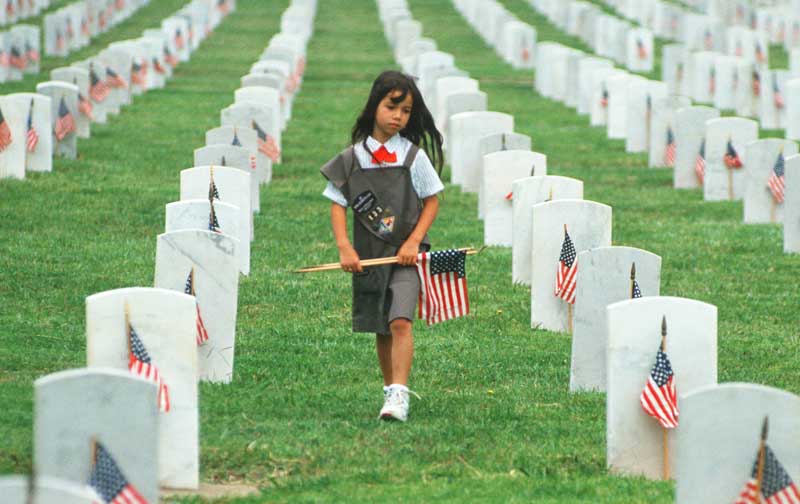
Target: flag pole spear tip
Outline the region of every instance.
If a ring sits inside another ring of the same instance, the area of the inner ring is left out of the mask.
[[[665,351],[665,344],[667,333],[667,327],[665,314],[662,318],[661,333],[661,348],[662,352]]]
[[[765,442],[768,436],[769,424],[768,416],[765,416],[762,424],[761,441]]]
[[[568,224],[564,223],[564,231],[566,235],[567,233],[567,225]]]
[[[630,275],[630,279],[633,280],[635,279],[636,273],[636,269],[635,262],[633,262],[632,265]]]

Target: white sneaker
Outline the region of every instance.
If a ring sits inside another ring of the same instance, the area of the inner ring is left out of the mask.
[[[409,394],[413,394],[419,398],[417,394],[405,388],[394,387],[390,387],[386,394],[384,404],[379,415],[379,419],[386,420],[395,420],[403,422],[407,420],[409,409]]]

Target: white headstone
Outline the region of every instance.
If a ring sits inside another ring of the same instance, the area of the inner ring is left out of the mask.
[[[50,113],[50,97],[31,93],[17,93],[0,97],[0,110],[9,128],[11,136],[11,143],[4,150],[0,151],[0,178],[9,177],[24,179],[26,170],[37,171],[51,171],[52,167]],[[27,127],[27,120],[32,111],[33,115],[33,125],[40,139],[33,152],[29,152],[26,145]]]
[[[488,107],[488,97],[486,93],[478,91],[479,92],[467,92],[448,95],[444,100],[444,108],[445,114],[441,129],[442,134],[445,140],[444,144],[449,160],[450,150],[449,146],[452,143],[449,124],[450,117],[463,112],[475,112],[486,111]]]
[[[429,104],[429,108],[434,105],[433,113],[434,112],[437,125],[444,125],[447,121],[445,106],[447,98],[451,95],[467,92],[475,92],[479,91],[479,84],[477,80],[466,77],[456,76],[449,76],[437,79],[435,83],[435,95],[437,100],[435,104]]]
[[[512,184],[516,180],[534,176],[545,176],[547,172],[547,157],[543,154],[531,151],[517,150],[506,150],[488,154],[483,157],[483,164],[484,176],[482,181],[481,200],[485,211],[484,228],[484,244],[489,245],[504,246],[508,247],[512,246],[513,189]]]
[[[166,208],[165,233],[187,229],[210,230],[211,207],[208,199],[196,199],[167,203]],[[235,239],[235,250],[240,262],[240,271],[245,275],[249,275],[250,261],[250,240],[241,240],[239,225],[240,221],[239,214],[239,208],[231,204],[220,201],[214,201],[214,214],[217,220],[220,232]]]
[[[672,95],[653,102],[653,109],[651,114],[650,137],[650,143],[648,163],[649,167],[670,167],[674,166],[674,156],[672,162],[668,159],[667,150],[668,141],[671,134],[671,139],[674,143],[675,137],[675,112],[680,109],[691,105],[691,100],[687,97]]]
[[[92,467],[93,441],[101,443],[114,459],[126,479],[150,502],[158,501],[158,435],[157,388],[154,383],[135,377],[127,370],[103,368],[87,369],[83,368],[58,372],[40,378],[34,382],[34,422],[33,426],[34,470],[37,476],[48,476],[83,484],[89,481]]]
[[[724,156],[727,151],[729,139],[741,161],[744,161],[744,151],[747,144],[758,138],[758,124],[753,120],[736,117],[726,117],[708,120],[706,124],[705,139],[705,173],[703,185],[704,199],[707,201],[736,200],[743,198],[746,182],[745,170],[741,168],[728,168],[724,161]]]
[[[559,257],[565,235],[565,225],[574,246],[576,253],[593,248],[611,245],[612,215],[611,207],[594,201],[571,199],[564,199],[537,204],[532,207],[531,284],[531,327],[555,331],[570,331],[568,312],[573,307],[554,294]]]
[[[479,149],[479,142],[480,138],[496,133],[513,132],[514,126],[514,117],[508,114],[497,112],[463,112],[450,117],[449,123],[451,143],[449,147],[452,183],[462,185],[462,190],[466,192],[477,192],[480,186],[479,173],[479,167],[482,162]]]
[[[677,110],[674,117],[674,128],[676,143],[676,152],[674,172],[674,188],[679,189],[701,187],[695,171],[695,162],[705,135],[705,124],[707,120],[720,117],[720,113],[717,109],[701,106],[691,106]]]
[[[736,107],[736,87],[738,86],[737,69],[737,62],[736,58],[729,56],[717,55],[714,60],[713,101],[714,107],[723,110],[734,110]]]
[[[692,54],[691,64],[692,68],[691,74],[692,82],[692,98],[699,103],[708,104],[713,103],[713,98],[711,82],[713,77],[715,53],[707,51],[701,51]]]
[[[590,124],[593,126],[602,126],[608,124],[609,108],[610,102],[609,91],[607,83],[611,78],[622,75],[628,75],[627,73],[617,69],[600,67],[594,71],[591,78],[592,84],[592,94],[589,111],[590,115]]]
[[[199,435],[197,378],[198,374],[198,352],[202,353],[204,348],[197,346],[196,310],[194,298],[177,292],[154,288],[134,287],[101,292],[86,298],[87,363],[90,368],[112,368],[127,372],[129,356],[129,335],[125,317],[126,303],[129,311],[129,323],[140,339],[168,390],[169,411],[158,414],[158,476],[161,485],[173,488],[197,488],[199,481]]]
[[[626,152],[648,152],[652,139],[652,119],[655,103],[666,98],[668,93],[666,84],[657,81],[643,80],[636,79],[628,85],[626,129]]]
[[[673,370],[679,410],[683,396],[698,388],[717,383],[717,310],[715,306],[691,299],[672,297],[646,297],[639,299],[623,301],[609,305],[607,309],[607,438],[607,464],[610,471],[619,474],[641,475],[653,479],[663,478],[663,429],[657,420],[645,413],[639,400],[655,362],[661,339],[662,317],[666,319],[667,327],[665,350]],[[671,453],[674,453],[675,435],[673,431],[667,435]],[[676,430],[685,426],[681,421]],[[670,466],[675,467],[673,458]]]
[[[210,166],[215,165],[233,167],[251,175],[250,193],[251,197],[251,210],[255,213],[260,213],[260,194],[257,173],[255,167],[251,162],[250,151],[242,146],[236,146],[228,144],[214,144],[199,148],[194,150],[194,166]]]
[[[249,103],[253,102],[265,105],[272,111],[272,115],[275,119],[271,120],[269,124],[261,126],[266,132],[274,138],[279,149],[281,145],[281,131],[285,127],[285,123],[281,109],[280,98],[280,92],[276,89],[264,86],[251,86],[249,87],[240,88],[235,91],[235,103]]]
[[[195,295],[210,339],[199,347],[199,371],[201,380],[227,384],[233,379],[234,363],[235,329],[238,295],[238,259],[235,249],[235,240],[227,235],[201,230],[183,230],[158,235],[156,252],[155,287],[183,292],[190,273],[194,267],[194,279]]]
[[[631,271],[635,263],[635,278],[642,296],[658,296],[660,292],[661,257],[645,250],[629,247],[611,246],[585,250],[577,255],[579,267],[577,272],[574,329],[572,339],[570,390],[574,392],[587,390],[606,391],[606,309],[609,304],[633,298]]]
[[[601,69],[609,69],[613,68],[613,63],[605,59],[593,57],[588,57],[580,60],[578,64],[579,94],[578,113],[584,115],[590,114],[594,103],[594,86],[593,75],[595,70]]]
[[[486,211],[486,202],[484,196],[484,171],[485,161],[484,157],[488,154],[500,151],[512,150],[519,151],[530,151],[532,146],[530,137],[521,133],[511,132],[505,132],[488,135],[479,139],[479,154],[482,161],[479,167],[479,174],[480,186],[478,192],[478,215],[479,219],[483,219]],[[547,173],[538,173],[541,168],[538,169],[537,174],[545,175]]]
[[[270,107],[254,102],[238,102],[226,108],[221,111],[221,126],[234,126],[238,128],[250,128],[257,132],[256,125],[266,137],[264,141],[268,142],[272,136],[269,132],[279,128],[276,124],[280,121],[273,116],[274,112]],[[257,158],[262,158],[261,162],[265,163],[268,161],[273,162],[263,149],[258,149],[257,154]],[[275,157],[276,161],[280,161],[280,152],[278,151]],[[258,138],[261,140],[261,133]]]
[[[796,483],[800,469],[800,397],[785,391],[761,385],[745,383],[726,383],[697,389],[681,397],[681,423],[675,433],[673,463],[676,486],[676,504],[735,502],[749,479],[758,454],[763,420],[768,417],[768,436],[767,443],[783,467]]]
[[[652,71],[654,62],[654,52],[653,35],[651,31],[646,29],[634,29],[628,31],[627,35],[626,50],[626,67],[630,70],[636,72],[648,72]]]
[[[786,81],[784,85],[785,89],[786,113],[786,138],[792,140],[800,140],[800,78],[795,78]]]
[[[512,237],[512,273],[513,282],[531,286],[532,207],[537,204],[556,199],[583,199],[583,182],[577,179],[560,176],[536,176],[515,180],[512,185],[513,198],[512,203],[512,222],[513,226]]]
[[[259,155],[258,146],[258,136],[255,130],[249,127],[222,126],[207,131],[205,139],[206,145],[222,144],[234,145],[239,144],[249,150],[251,160],[251,164],[255,163],[256,169],[256,180],[260,183],[266,183],[271,180],[272,170],[272,164],[270,159],[263,154]]]
[[[77,85],[79,94],[78,101],[80,105],[82,100],[89,100],[89,75],[88,70],[76,67],[62,67],[51,70],[51,80],[66,82]],[[91,117],[79,106],[75,116],[75,120],[77,131],[78,138],[90,138],[90,129]]]
[[[93,493],[87,487],[85,483],[77,483],[61,479],[42,476],[36,478],[33,484],[33,488],[30,488],[29,477],[25,476],[0,476],[0,493],[3,497],[3,504],[91,504],[95,502]],[[29,501],[29,493],[32,489],[32,494]]]
[[[235,168],[216,166],[202,166],[181,170],[181,200],[208,199],[211,180],[211,172],[213,168],[213,180],[219,196],[218,200],[235,206],[240,209],[239,216],[239,227],[241,240],[253,241],[253,225],[251,203],[251,176],[243,171]]]
[[[783,233],[783,250],[787,253],[800,253],[800,155],[788,156],[785,161],[785,191]]]
[[[780,155],[785,168],[785,158],[799,153],[797,143],[789,140],[777,139],[760,139],[746,144],[743,154],[745,184],[743,196],[744,202],[744,223],[778,223],[783,222],[784,202],[777,202],[768,186],[768,182],[775,169]]]
[[[132,55],[127,51],[117,48],[108,48],[99,53],[97,58],[102,65],[105,71],[105,77],[107,80],[115,76],[122,80],[118,84],[110,86],[109,101],[109,112],[119,112],[119,107],[132,103],[131,72],[133,60]],[[116,107],[112,107],[111,104],[116,104]]]

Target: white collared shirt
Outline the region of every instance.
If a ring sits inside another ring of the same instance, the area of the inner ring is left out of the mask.
[[[411,181],[418,198],[423,199],[443,191],[444,187],[430,160],[424,150],[420,149],[415,158],[410,168]],[[407,139],[397,134],[382,144],[369,135],[366,141],[367,145],[372,152],[376,152],[383,144],[390,153],[395,152],[398,161],[390,165],[398,165],[403,163],[409,150],[413,144]],[[364,148],[363,143],[360,142],[354,146],[354,153],[362,169],[376,169],[387,164],[373,163],[371,154]],[[343,207],[347,207],[347,201],[342,193],[333,183],[329,181],[323,193],[324,196]]]

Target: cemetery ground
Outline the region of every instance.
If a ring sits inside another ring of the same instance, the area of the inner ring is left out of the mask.
[[[350,333],[350,280],[341,272],[300,276],[290,271],[299,266],[337,260],[319,166],[348,144],[349,131],[375,76],[393,62],[372,0],[320,1],[314,36],[308,48],[308,69],[283,140],[284,163],[275,166],[273,183],[262,187],[262,212],[256,215],[250,276],[240,281],[234,380],[230,385],[200,384],[200,479],[211,482],[244,482],[265,488],[262,497],[242,498],[236,502],[272,500],[535,500],[539,502],[672,502],[671,484],[609,475],[605,465],[605,395],[597,393],[569,394],[570,335],[531,330],[529,288],[511,285],[511,249],[491,248],[467,260],[472,315],[432,327],[415,324],[416,356],[410,387],[423,397],[414,401],[407,425],[376,421],[383,396],[372,336]],[[178,199],[179,171],[191,166],[193,149],[203,145],[205,131],[219,125],[219,111],[230,103],[240,80],[278,26],[286,1],[238,0],[238,8],[176,73],[165,89],[148,92],[106,125],[93,125],[92,139],[81,141],[78,161],[56,159],[54,173],[28,174],[28,181],[1,180],[0,301],[0,473],[28,473],[32,463],[33,380],[48,373],[85,366],[85,296],[112,288],[152,285],[156,235],[164,231],[164,204]],[[719,382],[742,381],[765,384],[799,394],[797,296],[800,257],[783,254],[779,225],[742,225],[742,202],[703,203],[701,190],[675,191],[669,169],[647,169],[645,155],[625,154],[623,141],[606,140],[604,128],[590,129],[587,119],[533,93],[531,71],[515,71],[501,61],[445,0],[409,0],[412,12],[443,51],[450,51],[489,96],[489,109],[515,115],[516,131],[532,136],[534,150],[548,155],[548,173],[576,177],[585,181],[585,198],[613,206],[613,244],[640,247],[663,257],[661,294],[705,300],[719,307]],[[482,244],[482,225],[476,214],[476,197],[447,184],[438,219],[429,234],[436,249]],[[148,28],[184,3],[178,0],[157,0],[83,51]],[[520,0],[504,4],[539,30],[539,39],[571,43]],[[3,86],[4,93],[32,89],[37,78]]]

